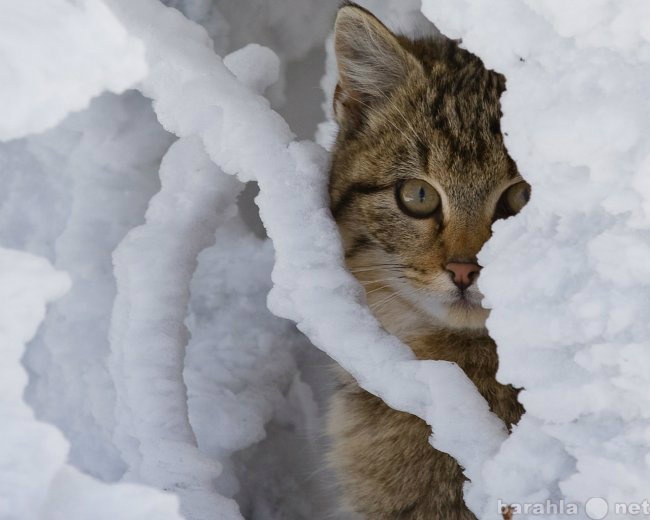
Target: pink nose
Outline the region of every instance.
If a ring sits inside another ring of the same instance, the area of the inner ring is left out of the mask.
[[[480,266],[474,263],[464,262],[452,262],[446,265],[446,269],[452,275],[453,281],[461,290],[470,286],[476,278],[481,268]]]

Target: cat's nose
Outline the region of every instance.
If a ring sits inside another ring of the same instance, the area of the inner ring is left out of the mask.
[[[452,276],[453,282],[462,290],[470,286],[476,278],[481,268],[478,264],[467,262],[451,262],[446,265],[446,270],[449,271]]]

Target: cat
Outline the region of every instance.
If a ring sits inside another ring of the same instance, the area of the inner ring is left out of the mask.
[[[413,40],[394,34],[367,10],[347,1],[338,11],[335,26],[335,49],[339,75],[334,97],[334,113],[340,129],[332,153],[329,191],[332,213],[340,229],[348,267],[365,289],[368,305],[385,329],[403,340],[419,359],[455,361],[473,381],[494,412],[510,427],[518,421],[524,410],[517,399],[518,389],[495,381],[498,363],[496,347],[484,326],[489,312],[481,306],[482,297],[475,283],[481,269],[475,256],[490,236],[493,221],[517,214],[529,200],[530,188],[507,153],[500,127],[500,97],[505,88],[505,77],[485,68],[479,59],[444,37]],[[462,520],[475,518],[463,503],[462,488],[465,478],[456,460],[429,445],[430,428],[420,418],[389,408],[382,400],[361,389],[350,375],[338,369],[339,386],[331,401],[327,421],[331,446],[328,458],[340,481],[344,509],[370,520]]]

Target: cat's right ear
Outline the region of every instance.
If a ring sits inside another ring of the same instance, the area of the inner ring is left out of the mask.
[[[352,3],[347,3],[339,9],[335,24],[335,52],[337,60],[339,76],[334,98],[334,112],[340,124],[347,118],[354,116],[376,100],[388,96],[393,89],[403,82],[407,76],[415,71],[422,71],[422,65],[400,43],[395,35],[370,12]]]

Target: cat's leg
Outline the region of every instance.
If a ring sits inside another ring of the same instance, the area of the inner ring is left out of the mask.
[[[368,520],[475,520],[474,516],[466,507],[462,498],[462,486],[465,479],[456,461],[448,455],[434,449],[427,441],[431,430],[422,420],[409,414],[393,410],[378,398],[366,392],[353,383],[348,383],[333,396],[328,419],[328,432],[331,438],[330,462],[338,474],[346,508],[361,514]]]

